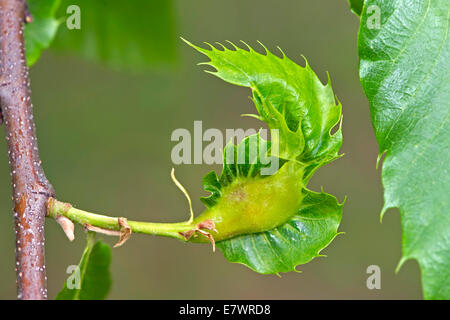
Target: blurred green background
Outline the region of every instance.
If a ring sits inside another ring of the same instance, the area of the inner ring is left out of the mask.
[[[279,45],[289,57],[303,65],[301,54],[305,55],[312,67],[324,82],[328,70],[336,94],[343,106],[344,157],[318,171],[310,184],[311,189],[318,190],[322,187],[341,201],[347,196],[340,231],[346,231],[322,252],[329,257],[316,259],[298,268],[302,273],[282,274],[282,278],[272,275],[260,275],[241,265],[228,263],[220,252],[212,253],[210,245],[186,244],[173,239],[135,235],[122,247],[113,250],[112,267],[113,286],[109,298],[118,299],[421,299],[420,272],[416,262],[408,261],[396,276],[394,271],[401,255],[400,217],[397,211],[387,213],[381,225],[379,215],[383,201],[379,170],[375,170],[377,147],[370,121],[369,107],[358,80],[358,61],[356,43],[358,20],[350,11],[346,0],[294,1],[231,0],[225,1],[177,0],[174,7],[177,34],[197,44],[203,41],[243,40],[256,47],[259,39],[272,51]],[[77,207],[114,216],[124,216],[137,220],[174,222],[186,219],[188,212],[186,200],[170,179],[169,174],[172,167],[170,152],[175,143],[170,141],[171,132],[178,127],[193,130],[193,120],[203,120],[203,128],[259,128],[262,124],[255,119],[243,118],[239,114],[253,112],[249,89],[233,86],[205,73],[195,64],[206,59],[179,40],[178,44],[178,64],[172,68],[138,74],[118,72],[78,58],[47,52],[31,71],[32,88],[41,157],[48,177],[56,189],[59,200],[69,201]],[[14,239],[10,180],[5,140],[0,139],[0,255],[0,299],[15,299]],[[49,295],[53,298],[65,282],[67,265],[78,264],[85,243],[82,228],[77,226],[75,242],[70,243],[54,220],[46,220],[46,255]],[[201,178],[211,169],[220,170],[219,166],[197,165],[176,165],[176,175],[189,191],[194,201],[194,211],[199,213],[204,209],[198,198],[206,194],[202,189]],[[381,290],[368,290],[366,286],[366,267],[374,264],[381,267]],[[117,239],[105,238],[110,244]]]

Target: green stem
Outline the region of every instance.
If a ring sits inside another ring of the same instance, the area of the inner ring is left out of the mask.
[[[51,197],[48,201],[48,217],[56,218],[59,216],[63,216],[74,222],[84,225],[88,224],[92,226],[108,230],[114,230],[119,231],[120,227],[118,223],[118,217],[112,217],[93,213],[85,211],[72,207],[70,204],[59,201]],[[126,220],[133,233],[140,233],[154,235],[165,236],[187,241],[186,237],[179,233],[195,229],[195,224],[189,222],[171,223],[155,223]]]

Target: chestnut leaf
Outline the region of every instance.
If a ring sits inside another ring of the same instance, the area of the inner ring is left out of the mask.
[[[402,234],[402,256],[398,269],[408,259],[415,259],[420,264],[424,297],[428,299],[450,299],[450,203],[449,199],[450,181],[450,140],[449,136],[450,126],[450,49],[449,24],[450,2],[445,0],[413,1],[398,1],[366,0],[361,17],[358,44],[361,84],[370,103],[371,118],[379,148],[379,160],[385,154],[382,167],[382,181],[384,188],[384,206],[382,214],[390,208],[398,208],[401,214]]]

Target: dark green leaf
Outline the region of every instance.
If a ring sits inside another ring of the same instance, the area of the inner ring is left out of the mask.
[[[412,1],[396,1],[366,0],[365,11],[362,15],[358,43],[361,83],[370,103],[372,121],[379,147],[379,156],[385,155],[382,172],[385,202],[383,212],[390,208],[399,207],[402,223],[402,257],[400,265],[408,259],[416,259],[421,267],[424,297],[430,299],[450,299],[450,293],[450,160],[450,122],[450,55],[449,22],[450,2],[446,0]],[[381,20],[378,28],[374,19],[377,9]]]
[[[105,244],[100,241],[95,242],[94,235],[89,234],[87,245],[82,256],[79,266],[80,285],[79,289],[75,288],[69,289],[66,281],[63,289],[58,294],[55,299],[58,300],[101,300],[106,298],[111,286],[111,278],[109,268],[111,257],[111,251],[109,245]]]
[[[102,62],[114,68],[137,70],[147,69],[156,66],[173,64],[176,54],[173,4],[171,0],[135,0],[130,2],[115,0],[62,0],[60,16],[70,17],[66,12],[68,5],[79,5],[81,14],[81,29],[70,29],[63,25],[55,40],[53,48],[60,51],[66,51],[70,53],[76,53],[88,59]]]
[[[31,23],[26,24],[24,33],[25,37],[26,57],[28,66],[33,65],[39,58],[43,50],[49,47],[58,29],[61,22],[54,18],[56,11],[60,4],[60,0],[27,0],[28,6],[33,19]]]

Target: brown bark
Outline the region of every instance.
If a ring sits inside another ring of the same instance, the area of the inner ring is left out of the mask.
[[[24,22],[26,18],[25,0],[0,0],[0,104],[6,136],[12,181],[13,191],[14,216],[16,240],[16,267],[18,294],[19,299],[47,299],[44,247],[44,221],[46,213],[46,204],[48,197],[54,195],[54,191],[44,174],[39,156],[32,109],[28,69],[25,59],[24,38]]]

